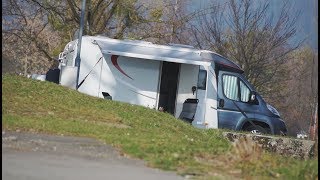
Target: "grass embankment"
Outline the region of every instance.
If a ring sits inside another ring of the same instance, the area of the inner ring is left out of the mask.
[[[168,114],[139,106],[91,97],[73,90],[48,82],[42,82],[17,76],[5,75],[2,80],[2,119],[3,130],[16,130],[46,133],[93,137],[112,145],[127,155],[145,160],[152,167],[176,171],[180,174],[193,174],[199,177],[217,177],[222,179],[245,178],[255,177],[260,178],[302,179],[316,179],[318,175],[318,165],[317,160],[298,160],[267,153],[253,151],[256,156],[242,156],[227,140],[222,137],[221,130],[203,130],[197,129],[179,120]]]

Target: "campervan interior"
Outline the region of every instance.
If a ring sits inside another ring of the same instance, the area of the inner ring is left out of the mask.
[[[179,63],[167,62],[164,61],[162,64],[162,70],[161,75],[160,88],[159,101],[158,108],[162,109],[167,112],[171,114],[175,113],[176,98],[178,83],[179,73],[180,69],[180,65]]]

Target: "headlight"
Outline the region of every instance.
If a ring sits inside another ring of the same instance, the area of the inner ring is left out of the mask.
[[[278,111],[273,107],[271,105],[267,104],[267,108],[274,114],[280,117],[280,115]]]

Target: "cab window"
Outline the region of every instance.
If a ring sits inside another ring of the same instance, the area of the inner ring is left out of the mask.
[[[249,101],[250,91],[248,87],[244,84],[242,80],[240,80],[240,89],[241,101],[243,102],[247,102]]]
[[[239,96],[237,78],[236,76],[228,75],[223,75],[223,91],[225,96],[230,99],[233,100],[239,101]]]
[[[231,75],[224,74],[222,79],[223,81],[223,92],[225,96],[229,99],[237,101],[248,102],[249,100],[250,93],[250,89],[247,86],[239,77]]]

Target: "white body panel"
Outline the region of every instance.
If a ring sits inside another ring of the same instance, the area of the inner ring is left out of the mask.
[[[42,81],[45,81],[46,79],[46,75],[44,74],[45,75],[39,74],[33,74],[32,73],[31,78],[34,79]]]
[[[217,103],[217,80],[215,76],[214,68],[212,66],[206,67],[200,66],[200,69],[203,69],[207,71],[207,81],[206,90],[198,90],[198,96],[199,102],[197,108],[197,113],[196,113],[194,121],[192,123],[195,127],[202,128],[218,128],[218,124]]]
[[[118,40],[99,36],[95,37],[95,41],[101,48],[103,54],[109,54],[123,56],[128,57],[139,58],[157,61],[165,61],[178,63],[189,64],[210,66],[211,62],[203,59],[201,56],[201,51],[193,49],[170,46],[159,45],[153,44],[149,42],[138,41],[124,40]]]
[[[197,92],[196,91],[193,95],[192,88],[192,86],[197,86],[198,76],[197,76],[199,72],[199,66],[197,65],[185,64],[181,64],[180,69],[179,78],[177,95],[176,102],[176,106],[175,117],[178,118],[182,110],[183,104],[186,99],[191,98],[196,98],[196,96]]]
[[[60,73],[60,77],[59,84],[60,84],[67,87],[74,89],[76,89],[76,83],[77,71],[77,67],[67,66],[61,66]]]
[[[142,59],[132,58],[119,56],[117,59],[117,66],[113,64],[110,55],[104,55],[105,60],[103,63],[101,78],[100,91],[99,95],[102,95],[102,92],[106,92],[110,94],[113,100],[139,105],[151,108],[156,108],[157,90],[158,86],[159,70],[160,62],[156,61],[149,61]],[[121,70],[116,67],[118,66]],[[123,72],[122,74],[121,69]]]
[[[195,116],[193,123],[194,125],[196,124],[202,126],[204,126],[203,125],[205,121],[205,116],[206,98],[207,90],[197,89],[197,99],[199,99],[199,100]],[[206,67],[202,66],[200,66],[200,69],[203,70],[207,70]],[[207,74],[207,79],[208,77],[208,72]]]
[[[79,88],[79,91],[92,96],[96,96],[99,97],[99,92],[100,76],[103,59],[99,58],[103,58],[102,54],[98,46],[91,43],[91,40],[87,38],[83,38],[82,43],[82,50],[80,56],[81,57],[79,79],[79,84],[83,81],[86,76],[86,79],[83,83]]]
[[[64,50],[59,56],[60,63],[59,64],[60,71],[59,82],[62,86],[65,86],[74,89],[76,89],[76,83],[77,71],[77,67],[74,66],[76,55],[76,45],[77,41],[71,41],[65,46]]]
[[[103,98],[102,92],[108,93],[114,100],[143,106],[151,108],[158,108],[159,88],[161,81],[161,65],[163,61],[181,63],[179,72],[175,111],[175,117],[179,117],[185,100],[189,98],[198,98],[199,102],[193,123],[192,124],[197,127],[204,128],[218,128],[217,105],[217,101],[216,80],[213,75],[215,73],[210,61],[201,60],[200,50],[173,47],[156,45],[145,43],[139,43],[115,40],[107,38],[95,37],[91,37],[85,36],[82,40],[80,72],[79,77],[79,84],[85,79],[78,90],[86,94],[98,97]],[[76,83],[77,67],[74,67],[76,48],[77,41],[72,41],[67,46],[59,59],[63,61],[60,64],[61,73],[60,76],[60,84],[75,89]],[[199,68],[203,69],[207,71],[207,86],[206,90],[197,90],[193,95],[192,90],[192,86],[197,86]],[[147,48],[150,51],[142,51]],[[110,47],[112,50],[105,49]],[[194,62],[191,58],[195,58]]]
[[[207,74],[208,72],[207,87],[206,103],[205,108],[205,124],[207,127],[208,128],[218,128],[218,123],[217,104],[218,104],[217,97],[217,80],[215,76],[214,68],[211,66],[209,66],[208,69]]]

